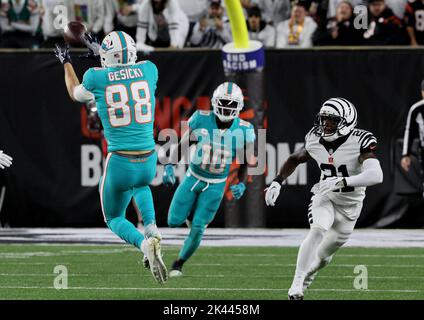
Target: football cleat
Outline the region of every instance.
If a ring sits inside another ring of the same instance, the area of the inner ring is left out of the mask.
[[[303,291],[303,287],[304,279],[302,278],[295,278],[288,292],[288,299],[291,300],[303,300],[304,295]]]
[[[181,262],[177,260],[172,264],[171,270],[169,276],[172,277],[179,277],[183,275],[182,270],[182,266],[183,266]]]
[[[142,241],[142,250],[144,254],[147,258],[150,270],[154,278],[158,283],[163,284],[168,280],[168,274],[167,269],[162,259],[161,251],[160,240],[156,238],[148,238]]]
[[[183,274],[181,270],[171,270],[169,274],[170,277],[179,277],[183,276]]]
[[[293,291],[291,293],[289,290],[288,299],[289,300],[303,300],[304,294],[303,296],[303,292],[297,292],[297,293]]]

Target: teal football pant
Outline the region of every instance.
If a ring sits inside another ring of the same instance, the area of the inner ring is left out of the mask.
[[[179,258],[186,260],[190,258],[199,246],[207,225],[212,221],[219,207],[224,194],[226,182],[211,184],[197,179],[189,173],[178,187],[171,203],[168,215],[168,225],[171,227],[178,227],[184,223],[192,210],[194,210],[194,214],[190,232],[179,254]]]
[[[100,194],[102,209],[105,221],[108,227],[117,235],[126,242],[139,248],[144,237],[134,225],[129,221],[125,217],[126,210],[133,197],[140,212],[145,226],[155,222],[155,214],[152,194],[149,185],[156,174],[157,155],[153,150],[153,153],[145,155],[129,156],[119,155],[115,153],[109,153],[106,159],[103,177],[100,179]]]

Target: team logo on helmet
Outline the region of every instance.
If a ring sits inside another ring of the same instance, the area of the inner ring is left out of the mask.
[[[106,52],[114,48],[112,39],[105,38],[101,46],[104,51]]]

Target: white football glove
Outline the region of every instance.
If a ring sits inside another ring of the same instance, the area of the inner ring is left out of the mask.
[[[315,184],[314,185],[311,189],[310,192],[312,192],[314,194],[318,194],[320,190],[320,182],[319,182]]]
[[[330,177],[326,179],[319,182],[319,194],[322,196],[327,194],[330,192],[346,187],[344,178],[342,177]]]
[[[13,158],[6,154],[1,150],[0,151],[0,167],[1,169],[5,169],[5,167],[9,167],[13,164],[12,163]]]
[[[266,192],[265,197],[266,205],[269,206],[274,206],[275,204],[275,202],[279,195],[280,194],[281,184],[275,181],[273,181],[269,187],[265,189]]]

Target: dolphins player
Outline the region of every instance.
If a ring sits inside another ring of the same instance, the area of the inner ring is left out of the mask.
[[[253,125],[239,118],[239,114],[244,105],[244,98],[241,90],[235,83],[225,82],[217,87],[212,96],[213,111],[196,111],[189,120],[189,131],[181,138],[181,146],[193,136],[196,141],[196,151],[190,162],[189,168],[184,179],[175,192],[168,214],[168,226],[173,227],[178,227],[186,221],[191,213],[193,213],[192,221],[187,222],[191,229],[177,258],[174,262],[170,273],[171,277],[182,275],[182,268],[184,264],[194,253],[199,246],[206,228],[213,219],[219,207],[224,194],[227,178],[229,174],[231,164],[234,158],[239,159],[241,149],[243,160],[246,153],[247,161],[242,163],[239,172],[239,183],[232,185],[230,189],[235,199],[240,199],[245,191],[248,176],[246,167],[256,164],[253,155],[249,157],[247,150],[253,150],[255,135]],[[175,184],[175,178],[173,164],[167,164],[162,178],[165,184]]]
[[[153,126],[155,106],[155,92],[158,79],[158,70],[151,61],[142,61],[136,64],[137,54],[135,42],[128,34],[120,31],[108,33],[99,47],[90,36],[86,35],[86,44],[94,55],[99,51],[102,68],[90,68],[84,75],[81,85],[71,63],[68,46],[62,48],[57,45],[55,51],[57,57],[64,66],[66,87],[72,100],[84,103],[95,100],[108,145],[108,153],[100,186],[100,199],[105,222],[112,231],[126,242],[140,249],[148,259],[151,271],[156,281],[162,283],[167,281],[168,273],[161,256],[161,235],[156,226],[153,199],[149,185],[156,173],[157,156],[153,134]],[[141,212],[145,227],[144,237],[132,223],[125,218],[125,210],[133,197]]]

